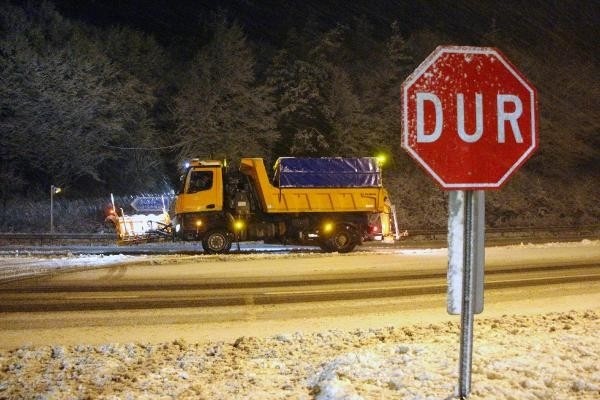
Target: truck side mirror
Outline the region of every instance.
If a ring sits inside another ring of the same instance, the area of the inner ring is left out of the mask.
[[[178,195],[184,193],[185,178],[186,176],[184,173],[182,176],[181,174],[179,178],[180,184],[176,194]]]

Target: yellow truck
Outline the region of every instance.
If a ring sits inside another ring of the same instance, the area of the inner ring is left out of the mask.
[[[260,240],[271,243],[317,245],[327,252],[349,252],[364,241],[391,238],[395,227],[392,204],[388,193],[382,184],[380,165],[375,158],[305,158],[285,157],[277,160],[271,178],[261,158],[244,158],[240,160],[239,169],[231,171],[220,161],[195,159],[190,161],[181,180],[181,188],[177,194],[170,213],[170,227],[175,240],[201,241],[205,253],[223,253],[229,251],[234,242]]]

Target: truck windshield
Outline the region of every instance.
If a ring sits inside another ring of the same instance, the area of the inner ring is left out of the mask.
[[[195,193],[201,191],[207,190],[212,188],[213,182],[213,175],[212,171],[192,171],[190,175],[189,183],[187,193]]]

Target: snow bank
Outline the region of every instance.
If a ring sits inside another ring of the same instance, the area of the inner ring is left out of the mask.
[[[82,398],[108,398],[249,399],[264,400],[279,399],[320,400],[401,399],[418,400],[455,398],[458,364],[458,326],[455,322],[435,325],[342,331],[329,331],[312,334],[280,334],[270,338],[241,337],[233,342],[188,343],[180,338],[166,343],[110,343],[99,345],[80,344],[72,346],[24,346],[8,351],[0,351],[0,398],[46,398],[59,399]],[[571,399],[592,400],[600,397],[600,309],[582,312],[555,313],[533,316],[505,316],[500,319],[476,319],[471,400],[519,399]]]

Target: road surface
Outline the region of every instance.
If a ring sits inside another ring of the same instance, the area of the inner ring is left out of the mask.
[[[3,347],[13,347],[27,341],[36,344],[59,342],[67,344],[85,340],[97,343],[113,342],[168,340],[173,337],[184,337],[189,340],[226,339],[238,337],[241,332],[261,336],[283,331],[343,329],[347,328],[435,322],[457,318],[446,315],[446,249],[396,249],[353,254],[272,254],[216,256],[173,255],[144,257],[132,263],[92,269],[88,264],[81,270],[6,282],[0,285],[0,328]],[[486,294],[484,316],[543,311],[556,311],[585,308],[586,303],[600,304],[600,246],[597,241],[578,244],[494,247],[486,250]]]

